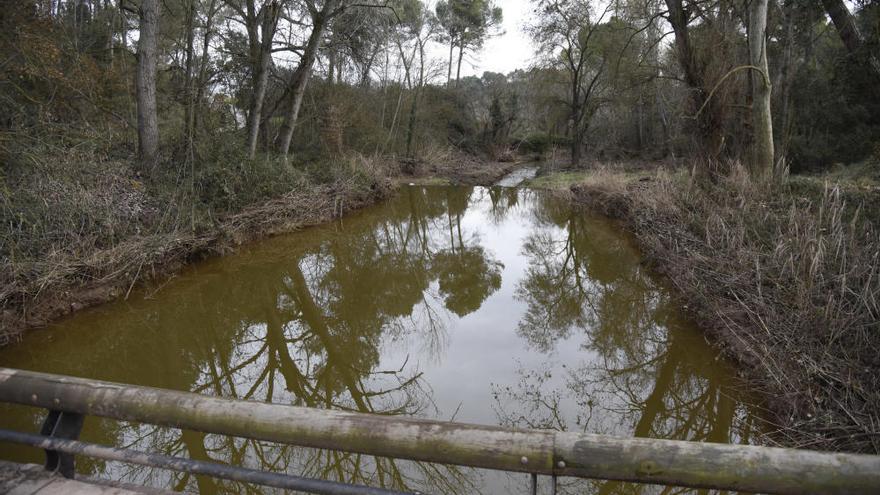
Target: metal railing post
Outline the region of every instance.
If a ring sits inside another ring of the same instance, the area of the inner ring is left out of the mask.
[[[72,440],[78,440],[84,421],[84,415],[71,412],[66,412],[55,410],[50,410],[42,425],[40,433],[43,436]],[[45,466],[46,470],[59,473],[66,478],[71,479],[75,478],[75,459],[72,454],[60,452],[50,449],[45,450],[46,459]]]

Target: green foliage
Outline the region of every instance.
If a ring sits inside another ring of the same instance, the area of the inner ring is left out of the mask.
[[[542,155],[550,149],[552,142],[551,136],[547,134],[533,134],[519,141],[517,145],[518,150],[523,153],[533,153],[538,155]]]
[[[199,200],[209,213],[221,213],[234,212],[255,204],[279,197],[293,190],[308,190],[308,177],[301,169],[284,164],[280,159],[259,156],[252,162],[248,161],[242,152],[238,152],[227,159],[208,162],[196,172],[195,185]]]
[[[0,49],[3,59],[0,75],[0,130],[16,130],[37,128],[49,124],[56,126],[73,123],[80,127],[94,125],[99,126],[110,119],[116,125],[125,120],[114,107],[122,98],[129,83],[128,75],[118,66],[110,65],[108,59],[112,52],[119,59],[124,59],[128,54],[119,48],[111,49],[105,22],[114,10],[110,7],[75,14],[73,8],[62,10],[60,18],[69,20],[75,17],[79,24],[76,30],[67,29],[67,25],[51,18],[27,2],[12,2],[0,15]]]
[[[438,280],[440,294],[444,297],[444,306],[461,318],[479,309],[485,299],[500,288],[502,264],[489,258],[482,247],[476,247],[467,247],[457,250],[442,251],[436,254],[431,267],[433,271],[439,273]]]
[[[791,105],[793,109],[790,151],[792,171],[818,170],[840,163],[852,163],[862,160],[871,155],[880,139],[880,90],[870,72],[850,57],[834,31],[824,31],[819,37],[814,48],[816,55],[814,64],[807,64],[799,69],[792,85]]]
[[[437,18],[445,32],[446,40],[462,48],[479,47],[491,33],[492,30],[501,24],[503,16],[502,9],[498,7],[490,0],[440,0],[435,7]]]

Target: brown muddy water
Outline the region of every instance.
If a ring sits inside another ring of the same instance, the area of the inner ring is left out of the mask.
[[[22,343],[0,350],[0,365],[242,399],[477,423],[713,442],[748,443],[756,421],[735,387],[735,374],[686,319],[671,292],[649,274],[632,243],[609,222],[571,208],[569,203],[541,192],[514,188],[405,187],[392,199],[331,224],[259,242],[234,255],[196,264],[163,286],[136,291],[126,300],[84,311],[49,328],[29,333]],[[308,449],[88,417],[83,435],[85,441],[309,476],[429,493],[528,493],[528,475],[448,467]],[[267,489],[138,467],[80,459],[80,472],[161,488],[206,493],[272,493]],[[612,482],[562,479],[561,493],[659,493],[660,488]],[[0,427],[37,432],[43,411],[0,404]],[[0,443],[0,459],[41,463],[40,451]]]

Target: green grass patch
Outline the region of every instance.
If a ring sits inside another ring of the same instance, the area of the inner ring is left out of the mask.
[[[587,170],[580,170],[576,171],[571,171],[555,172],[534,178],[524,182],[522,186],[527,187],[541,189],[566,189],[576,184],[584,182],[593,174],[593,171]]]
[[[524,182],[522,186],[539,189],[568,189],[575,185],[599,182],[604,183],[611,179],[619,183],[626,183],[656,175],[656,171],[643,171],[639,173],[601,167],[591,169],[562,171],[549,173]]]

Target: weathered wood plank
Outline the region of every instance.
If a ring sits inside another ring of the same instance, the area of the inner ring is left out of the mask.
[[[566,464],[562,474],[588,478],[597,478],[703,488],[715,488],[751,492],[799,494],[815,493],[828,494],[880,494],[880,456],[827,453],[804,450],[639,438],[618,438],[599,435],[579,434],[558,434],[556,438],[555,453],[557,461]]]
[[[304,446],[415,460],[503,470],[687,486],[784,494],[817,493],[880,493],[880,456],[826,453],[775,448],[577,434],[561,432],[514,429],[314,409],[201,396],[195,394],[0,368],[0,400],[79,413]]]
[[[10,402],[113,418],[296,445],[432,462],[455,464],[503,470],[552,472],[553,432],[538,432],[336,411],[314,409],[203,396],[195,394],[0,368],[0,401]]]

